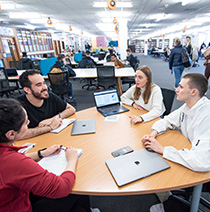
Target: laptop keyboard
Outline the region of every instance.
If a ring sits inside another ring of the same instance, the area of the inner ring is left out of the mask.
[[[105,112],[114,111],[118,111],[120,107],[120,105],[116,105],[118,106],[110,106],[106,108],[100,108],[101,111]]]

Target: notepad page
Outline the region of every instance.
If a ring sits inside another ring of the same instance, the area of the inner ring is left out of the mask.
[[[54,154],[50,156],[44,158],[38,162],[41,167],[49,171],[50,172],[55,174],[59,176],[62,174],[67,165],[67,160],[65,155],[65,151],[61,150],[62,151],[58,154]],[[78,155],[78,157],[80,157],[82,153],[82,149],[77,149]]]
[[[75,119],[62,119],[62,123],[61,126],[60,126],[56,129],[54,130],[49,131],[53,133],[58,133],[64,129],[69,125],[75,121]]]

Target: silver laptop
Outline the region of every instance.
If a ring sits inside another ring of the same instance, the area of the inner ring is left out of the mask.
[[[93,119],[89,119],[85,120],[76,120],[73,125],[71,133],[71,135],[79,135],[84,134],[95,133],[95,120]]]
[[[142,149],[142,150],[137,151],[121,156],[107,160],[105,162],[110,171],[118,186],[121,186],[151,175],[166,169],[170,168],[170,165],[158,154],[154,152],[150,152],[146,149]]]
[[[120,100],[116,89],[112,89],[114,90],[110,90],[95,92],[93,93],[96,107],[97,107],[98,113],[99,111],[102,115],[107,116],[113,115],[115,114],[125,112],[130,110],[120,104]]]

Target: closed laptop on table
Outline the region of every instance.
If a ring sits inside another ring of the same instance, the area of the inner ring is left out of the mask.
[[[170,165],[158,154],[154,152],[150,152],[146,149],[142,149],[125,155],[110,159],[105,161],[107,166],[109,169],[118,186],[121,186],[151,175],[166,169],[170,168]]]
[[[79,135],[84,134],[95,133],[95,120],[93,119],[89,119],[85,120],[76,120],[73,125],[71,133],[71,135]]]
[[[114,90],[110,90],[95,92],[93,93],[96,107],[97,107],[98,113],[99,111],[102,115],[107,116],[116,114],[128,111],[130,110],[120,104],[120,100],[116,89],[112,89]]]

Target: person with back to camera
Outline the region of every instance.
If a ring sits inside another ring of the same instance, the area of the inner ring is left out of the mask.
[[[185,68],[182,61],[182,51],[183,47],[179,38],[178,37],[175,41],[175,46],[171,51],[170,55],[169,56],[169,69],[171,70],[171,74],[174,70],[175,80],[175,88],[177,88],[181,79],[182,74]]]
[[[19,60],[17,69],[21,70],[34,69],[35,67],[34,63],[33,62],[30,58],[27,58],[27,54],[26,52],[22,52],[22,58]]]
[[[158,153],[163,155],[163,157],[167,159],[182,165],[192,170],[197,172],[201,172],[210,171],[210,132],[209,128],[210,118],[210,100],[205,97],[204,96],[208,88],[208,82],[205,76],[201,74],[195,73],[184,75],[181,81],[178,88],[176,90],[177,96],[177,100],[186,102],[185,104],[162,119],[154,123],[151,129],[151,134],[145,135],[142,139],[144,146],[153,150]],[[171,146],[163,147],[155,138],[159,135],[166,132],[166,130],[176,128],[180,129],[183,135],[190,141],[192,145],[192,149],[187,149],[187,148],[179,150]],[[166,201],[171,194],[170,192],[157,193],[157,194],[161,202]],[[163,205],[162,203],[152,206],[150,211],[153,212],[157,211],[160,212],[164,212]]]
[[[136,69],[135,79],[136,85],[133,86],[126,91],[121,97],[122,104],[123,103],[132,106],[137,110],[146,110],[149,112],[140,116],[141,117],[134,115],[129,117],[131,122],[131,123],[135,124],[143,122],[146,122],[156,118],[160,116],[164,113],[165,109],[163,102],[162,92],[161,91],[160,87],[152,82],[152,75],[151,71],[149,67],[144,65]]]
[[[13,99],[0,99],[0,157],[1,162],[0,171],[1,175],[0,186],[0,212],[56,212],[60,211],[65,212],[90,212],[91,210],[88,196],[83,196],[70,194],[75,180],[75,173],[78,157],[76,149],[71,147],[66,149],[65,153],[67,161],[67,165],[63,173],[59,176],[49,172],[41,167],[36,161],[43,157],[47,157],[55,153],[55,154],[60,152],[60,145],[54,145],[44,150],[26,154],[17,152],[24,147],[18,147],[14,146],[14,142],[24,137],[24,136],[27,131],[29,121],[26,112],[19,102]]]

